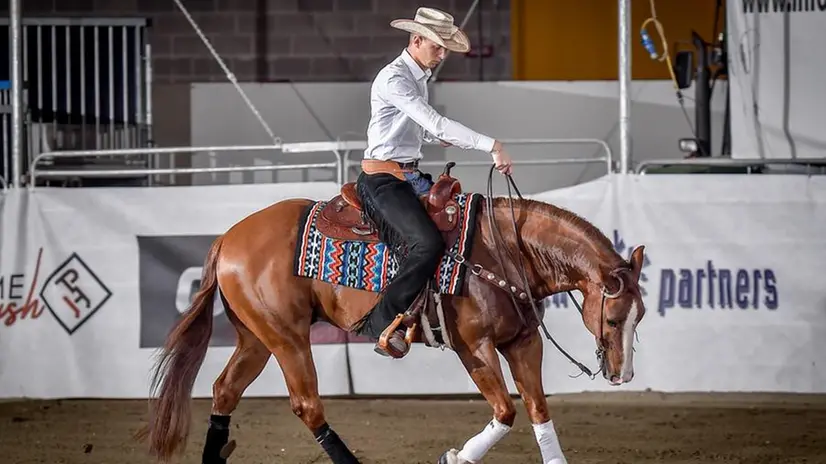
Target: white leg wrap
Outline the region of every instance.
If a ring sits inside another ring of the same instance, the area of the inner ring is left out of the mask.
[[[567,464],[567,461],[562,452],[561,448],[553,423],[550,419],[548,422],[541,424],[533,424],[533,428],[541,453],[543,464]]]
[[[488,450],[505,436],[510,431],[511,427],[498,422],[494,417],[480,433],[469,439],[458,454],[459,458],[469,463],[476,463],[481,460]]]
[[[444,460],[439,461],[440,464],[468,464],[468,462],[458,457],[458,450],[452,449],[444,454]]]

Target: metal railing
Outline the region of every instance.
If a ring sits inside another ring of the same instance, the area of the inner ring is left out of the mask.
[[[752,174],[752,169],[757,166],[774,165],[785,165],[806,166],[808,175],[812,164],[821,166],[820,171],[826,166],[826,158],[807,158],[785,159],[745,158],[691,158],[689,159],[659,159],[642,161],[636,166],[635,171],[638,174],[643,175],[647,173],[649,169],[657,167],[687,166],[708,167],[741,167],[746,168],[747,174]]]
[[[23,177],[12,174],[26,164],[31,164],[37,154],[45,151],[111,149],[126,149],[150,146],[152,138],[151,117],[151,78],[150,47],[148,43],[148,21],[144,18],[91,18],[77,17],[55,18],[27,18],[19,18],[19,31],[9,27],[13,21],[8,18],[0,18],[0,28],[19,41],[19,60],[15,64],[22,90],[19,99],[23,128],[14,132],[3,126],[5,137],[10,141],[13,135],[20,137],[20,149],[4,155],[12,169],[6,177],[15,183]],[[14,96],[7,90],[6,103],[11,108]],[[4,124],[12,119],[12,110],[8,108]],[[126,168],[131,160],[117,159]]]
[[[29,187],[37,186],[37,178],[89,178],[164,175],[170,175],[170,184],[175,185],[175,175],[244,172],[273,171],[327,168],[334,170],[336,181],[340,185],[349,181],[349,168],[359,165],[360,160],[350,160],[350,152],[364,150],[367,145],[365,141],[352,141],[284,143],[277,145],[251,146],[223,146],[148,148],[96,150],[60,151],[40,153],[31,162]],[[194,153],[241,152],[266,151],[288,154],[330,152],[336,161],[327,163],[277,164],[276,160],[270,165],[189,168],[183,167],[156,168],[152,167],[128,168],[117,167],[97,169],[80,167],[71,169],[43,169],[43,163],[48,160],[75,158],[85,158],[151,156],[167,155],[173,167],[176,154]],[[604,155],[592,158],[571,158],[515,160],[515,164],[524,165],[559,165],[605,163],[608,172],[613,172],[614,163],[612,151],[605,141],[597,139],[506,139],[502,143],[511,146],[527,145],[590,144],[599,146]],[[457,161],[456,166],[489,166],[491,161]],[[422,161],[421,166],[443,166],[445,161]]]
[[[606,164],[607,173],[614,173],[614,166],[613,153],[609,145],[601,139],[573,139],[550,138],[544,139],[539,138],[535,139],[500,139],[505,146],[565,145],[598,145],[605,154],[599,157],[589,158],[570,158],[514,160],[514,165],[568,165],[602,163]],[[344,182],[349,182],[349,171],[351,167],[360,165],[361,160],[351,160],[346,155],[343,159]],[[455,161],[456,167],[491,166],[491,161],[487,160]],[[444,166],[447,160],[432,161],[420,161],[419,166]]]
[[[30,167],[30,178],[29,187],[36,186],[37,178],[57,178],[76,177],[87,178],[163,175],[214,173],[277,171],[321,168],[328,168],[333,170],[339,184],[341,183],[340,172],[341,174],[342,155],[334,151],[336,161],[327,163],[283,164],[196,168],[185,168],[181,167],[124,169],[119,167],[111,169],[38,169],[38,164],[47,159],[98,157],[108,156],[117,157],[125,157],[139,155],[169,155],[172,161],[175,154],[206,152],[272,151],[299,153],[299,147],[293,147],[300,144],[281,144],[283,145],[245,146],[181,147],[142,149],[94,150],[69,151],[41,153],[35,157]],[[174,177],[171,177],[171,184],[174,184]]]

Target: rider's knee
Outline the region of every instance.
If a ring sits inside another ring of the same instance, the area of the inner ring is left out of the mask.
[[[418,244],[424,254],[431,257],[436,258],[440,257],[445,248],[445,243],[440,233],[439,232],[429,233],[427,239]]]

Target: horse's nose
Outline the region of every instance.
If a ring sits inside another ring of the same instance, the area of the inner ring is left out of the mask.
[[[624,383],[628,383],[632,381],[635,375],[634,371],[632,370],[626,377],[628,378],[623,378],[622,381]]]
[[[612,386],[617,386],[622,385],[623,381],[621,377],[616,375],[611,375],[609,381]]]

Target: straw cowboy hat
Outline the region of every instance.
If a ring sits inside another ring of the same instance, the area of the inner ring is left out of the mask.
[[[395,28],[419,35],[429,39],[451,51],[461,53],[467,53],[470,49],[470,42],[468,36],[461,30],[453,24],[454,20],[453,16],[437,9],[425,7],[420,7],[417,11],[414,19],[397,19],[392,21],[390,25]]]

